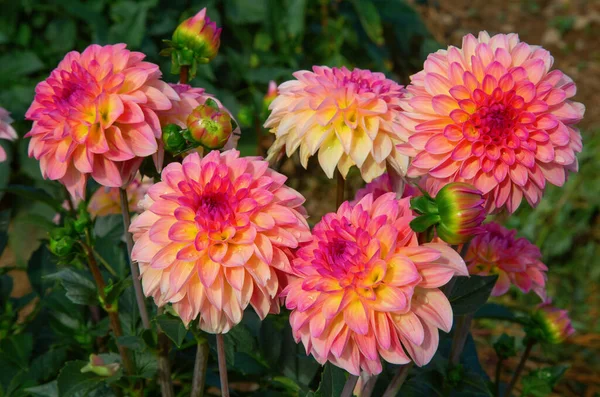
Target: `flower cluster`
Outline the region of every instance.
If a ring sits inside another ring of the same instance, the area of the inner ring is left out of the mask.
[[[516,230],[509,230],[496,223],[492,222],[482,226],[484,232],[478,235],[472,240],[465,258],[470,274],[479,275],[498,275],[498,279],[492,291],[492,296],[499,296],[507,292],[512,283],[524,292],[534,291],[542,300],[546,299],[545,285],[547,277],[545,272],[549,269],[541,262],[541,254],[539,249],[525,238],[516,238]]]
[[[514,212],[524,197],[533,207],[539,203],[547,181],[560,187],[565,181],[568,171],[577,171],[576,153],[582,150],[581,136],[575,124],[581,120],[585,109],[583,104],[569,100],[577,91],[571,79],[558,70],[549,71],[554,61],[549,52],[541,48],[521,42],[516,34],[490,36],[482,31],[477,38],[469,34],[463,38],[462,48],[451,47],[429,55],[424,65],[424,70],[411,77],[411,83],[407,88],[410,95],[403,99],[401,105],[406,111],[400,116],[403,121],[401,125],[409,136],[408,142],[398,147],[401,152],[414,157],[408,172],[409,176],[427,175],[432,196],[448,182],[459,181],[471,183],[486,195],[486,206],[491,212],[506,207],[509,212]]]
[[[301,163],[306,169],[309,157],[318,152],[318,161],[328,177],[332,178],[336,167],[345,178],[351,166],[357,165],[365,182],[369,182],[384,172],[388,163],[399,173],[404,173],[407,168],[408,159],[397,152],[396,146],[400,141],[397,135],[401,125],[396,117],[401,108],[400,101],[406,95],[403,87],[388,79],[381,73],[373,73],[367,70],[339,68],[330,68],[323,66],[314,66],[312,71],[298,71],[293,74],[296,79],[282,84],[278,87],[279,94],[270,105],[272,111],[265,125],[277,138],[269,150],[269,158],[277,157],[283,149],[289,157],[299,148]]]
[[[284,185],[286,177],[269,169],[267,162],[254,158],[240,158],[238,151],[230,150],[221,154],[214,150],[202,159],[197,153],[190,154],[180,163],[170,163],[162,172],[162,181],[152,186],[142,204],[145,211],[133,221],[130,230],[134,235],[135,244],[131,258],[139,263],[144,292],[160,306],[170,302],[185,324],[199,317],[199,327],[210,333],[224,333],[240,321],[245,308],[251,304],[262,319],[272,310],[278,312],[280,303],[276,298],[287,278],[279,278],[277,270],[290,272],[289,249],[296,249],[299,244],[311,240],[303,206],[304,198],[292,189]]]
[[[443,244],[428,244],[420,246],[409,224],[414,217],[409,208],[409,198],[397,200],[394,193],[387,193],[374,200],[370,193],[353,206],[346,202],[334,213],[328,214],[314,227],[312,241],[298,250],[292,267],[298,279],[292,281],[282,294],[286,296],[286,307],[292,311],[290,321],[296,341],[301,341],[320,364],[329,361],[355,375],[363,371],[370,374],[378,374],[382,369],[380,358],[390,363],[404,364],[412,360],[419,365],[427,365],[438,347],[438,329],[449,332],[452,326],[452,309],[447,298],[439,289],[455,275],[468,275],[463,261],[455,251]]]
[[[73,196],[83,197],[88,176],[94,178],[99,184],[110,187],[119,187],[127,184],[137,171],[143,159],[156,153],[158,148],[157,139],[161,137],[161,127],[156,112],[171,109],[171,100],[179,100],[178,95],[169,85],[160,80],[161,73],[157,65],[143,61],[145,55],[127,50],[125,44],[103,46],[91,45],[82,52],[70,52],[46,80],[37,85],[35,98],[25,116],[33,122],[32,130],[25,136],[30,137],[29,154],[39,160],[42,173],[45,178],[61,181]]]

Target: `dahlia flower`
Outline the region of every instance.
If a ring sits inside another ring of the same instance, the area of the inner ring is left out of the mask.
[[[10,118],[10,113],[3,108],[0,107],[0,139],[5,139],[10,141],[14,141],[18,138],[17,133],[11,125],[13,121],[11,117]],[[0,146],[0,162],[5,161],[7,157],[4,147]]]
[[[127,50],[125,44],[103,46],[91,45],[82,52],[70,52],[46,80],[37,85],[35,98],[25,116],[34,123],[32,129],[26,136],[31,138],[28,154],[39,160],[43,177],[62,182],[73,196],[83,197],[87,178],[90,174],[101,186],[116,187],[125,186],[135,174],[144,157],[155,154],[158,148],[157,139],[161,137],[161,127],[155,111],[170,109],[172,100],[180,99],[175,91],[159,79],[161,74],[157,65],[142,61],[145,56],[141,53]]]
[[[374,199],[376,199],[385,193],[394,192],[391,179],[388,173],[384,173],[367,184],[362,188],[357,190],[354,199],[349,204],[354,205],[357,203],[368,194],[372,194]],[[409,184],[405,184],[402,193],[402,197],[420,196],[420,191],[414,186]]]
[[[408,159],[396,151],[396,144],[400,143],[397,134],[400,129],[398,120],[394,115],[400,111],[400,102],[406,93],[403,87],[388,79],[381,73],[376,73],[366,70],[314,66],[312,71],[298,71],[293,74],[296,79],[279,85],[279,94],[270,105],[271,113],[265,124],[277,138],[269,150],[268,159],[278,156],[284,147],[288,157],[300,148],[300,161],[306,169],[309,157],[318,152],[319,163],[329,178],[333,177],[336,166],[344,178],[353,164],[358,167],[364,180],[368,182],[385,172],[387,162],[400,174],[405,174]]]
[[[225,110],[236,123],[236,126],[222,150],[227,150],[235,148],[240,137],[241,131],[239,125],[231,113],[220,101],[210,94],[206,93],[203,88],[194,88],[186,84],[170,84],[170,87],[179,95],[179,100],[172,101],[172,108],[158,112],[158,115],[161,125],[175,124],[184,129],[187,128],[187,120],[189,115],[199,106],[204,104],[209,98],[217,104],[219,108]],[[198,148],[197,151],[203,153],[203,148]]]
[[[546,298],[545,284],[547,278],[546,274],[547,268],[541,261],[541,252],[536,246],[524,238],[516,238],[516,230],[509,230],[496,223],[492,222],[482,226],[483,232],[472,239],[465,258],[471,275],[498,275],[498,279],[492,291],[491,296],[500,296],[507,292],[512,284],[519,288],[522,292],[527,293],[532,290],[543,300]]]
[[[533,327],[535,330],[532,336],[544,342],[552,344],[559,344],[575,332],[570,319],[568,315],[568,311],[559,309],[553,306],[551,300],[548,300],[538,306],[536,310],[532,313]]]
[[[291,270],[288,251],[311,238],[303,206],[304,198],[294,190],[284,185],[286,177],[268,168],[267,162],[255,157],[239,158],[239,152],[231,149],[221,154],[214,150],[201,159],[198,153],[189,154],[181,163],[171,163],[162,171],[162,181],[152,186],[142,204],[145,211],[133,221],[130,229],[135,241],[131,258],[139,263],[144,293],[153,297],[159,307],[170,302],[185,324],[198,317],[200,329],[213,333],[224,333],[241,320],[244,308],[251,304],[262,319],[271,310],[276,312],[280,309],[277,296],[287,278],[277,276]]]
[[[577,92],[574,82],[559,70],[550,71],[554,60],[549,52],[540,47],[520,42],[517,34],[489,36],[487,32],[481,32],[477,38],[470,34],[464,37],[461,49],[452,46],[428,56],[422,71],[412,76],[407,90],[412,94],[400,104],[407,110],[400,118],[410,137],[407,142],[399,146],[399,151],[413,157],[407,176],[427,175],[432,196],[448,182],[459,181],[471,183],[486,195],[486,209],[493,211],[506,207],[509,212],[515,212],[524,196],[531,206],[537,205],[541,198],[547,181],[558,186],[564,185],[568,171],[577,171],[578,165],[575,155],[582,150],[581,135],[575,125],[582,119],[585,109],[583,104],[569,100]]]
[[[119,188],[100,187],[92,196],[87,209],[92,217],[103,216],[114,214],[121,214],[120,199]],[[145,179],[138,173],[126,189],[128,196],[128,207],[130,212],[142,212],[138,204],[144,197],[148,189],[152,185],[150,179]]]
[[[286,298],[286,307],[291,310],[290,320],[295,341],[302,341],[308,354],[312,354],[320,364],[328,361],[357,376],[362,370],[369,374],[378,374],[382,369],[380,358],[393,364],[404,364],[412,360],[419,366],[428,364],[438,347],[438,328],[448,332],[452,325],[452,309],[447,298],[439,289],[455,275],[468,275],[467,269],[461,257],[447,245],[434,243],[419,246],[416,235],[408,225],[414,217],[410,210],[408,198],[397,200],[394,193],[387,193],[374,200],[372,194],[368,194],[354,206],[345,201],[335,213],[329,213],[313,228],[313,240],[300,248],[292,265],[296,279],[291,281],[282,293]]]

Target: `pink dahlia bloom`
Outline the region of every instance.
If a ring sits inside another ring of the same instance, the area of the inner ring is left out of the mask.
[[[32,129],[26,136],[31,138],[28,154],[39,160],[43,177],[62,182],[73,196],[83,197],[87,178],[90,174],[101,186],[116,187],[125,186],[135,174],[144,157],[156,154],[158,147],[157,141],[161,136],[161,128],[156,111],[171,109],[171,101],[180,99],[175,91],[159,79],[161,74],[157,65],[143,61],[144,54],[127,50],[125,44],[103,46],[91,45],[81,52],[69,52],[47,79],[37,85],[35,98],[25,116],[34,123]]]
[[[532,290],[544,301],[546,296],[545,286],[547,277],[546,273],[548,269],[541,261],[541,253],[537,246],[531,243],[526,238],[516,238],[516,230],[509,230],[496,223],[492,222],[482,226],[483,232],[472,239],[465,259],[467,263],[470,275],[498,275],[498,279],[492,291],[492,296],[500,296],[507,292],[512,283],[525,293]]]
[[[408,172],[409,176],[428,175],[432,195],[449,182],[460,181],[472,184],[486,195],[486,207],[491,212],[505,207],[513,213],[524,198],[534,207],[541,199],[547,181],[558,186],[564,185],[568,171],[577,171],[578,165],[575,155],[582,150],[581,135],[575,125],[582,119],[585,109],[583,104],[569,100],[577,92],[574,82],[559,70],[550,71],[554,60],[549,52],[540,47],[520,42],[517,34],[489,36],[487,32],[481,32],[477,38],[470,34],[464,37],[461,49],[454,47],[431,54],[425,62],[424,70],[411,77],[411,84],[406,89],[412,94],[402,105],[407,111],[399,117],[410,136],[408,143],[399,146],[400,151],[414,157]]]
[[[3,108],[0,107],[0,139],[5,139],[10,141],[14,141],[18,138],[17,133],[11,125],[13,121],[11,117],[10,118],[10,113]],[[5,161],[7,157],[4,147],[0,146],[0,162]]]
[[[388,173],[384,173],[367,184],[356,192],[355,197],[349,204],[354,205],[357,203],[368,194],[372,194],[374,199],[376,199],[385,193],[394,192],[391,179]],[[418,188],[406,183],[403,189],[402,197],[408,197],[417,196],[421,194]]]
[[[152,186],[142,204],[146,210],[133,221],[130,230],[134,235],[135,244],[131,258],[139,263],[144,292],[160,306],[170,302],[185,324],[198,317],[200,328],[210,333],[224,333],[241,320],[244,308],[251,304],[262,319],[271,311],[279,312],[278,292],[287,278],[277,276],[291,271],[288,251],[311,238],[303,206],[304,198],[296,191],[284,185],[286,177],[268,168],[268,163],[258,158],[239,158],[239,151],[230,150],[221,154],[214,150],[201,160],[198,153],[189,154],[181,163],[171,163],[162,171],[162,181]]]
[[[396,200],[395,193],[387,193],[374,200],[372,194],[367,194],[355,207],[346,202],[334,213],[329,213],[313,228],[313,240],[299,249],[292,265],[297,279],[292,281],[282,294],[286,296],[286,307],[291,310],[290,320],[295,340],[302,341],[307,351],[321,364],[328,361],[358,376],[361,370],[369,374],[377,374],[382,371],[381,359],[394,364],[404,364],[412,360],[418,365],[425,365],[430,361],[438,347],[438,329],[450,331],[453,318],[450,302],[439,288],[448,282],[453,275],[468,275],[465,264],[459,255],[447,245],[436,243],[420,245],[409,224],[413,217],[408,198]]]
[[[344,178],[353,164],[358,167],[364,180],[368,182],[385,172],[387,162],[400,174],[405,174],[408,160],[395,149],[399,142],[397,134],[400,129],[399,122],[395,116],[400,110],[400,102],[406,93],[403,87],[386,78],[384,74],[358,69],[351,71],[345,68],[330,68],[323,66],[314,66],[312,71],[298,71],[293,74],[296,79],[280,84],[278,94],[269,107],[272,111],[264,126],[277,136],[269,152],[269,159],[278,156],[284,147],[288,158],[299,148],[301,162],[306,169],[309,157],[318,152],[318,161],[328,177],[332,179],[336,166]]]

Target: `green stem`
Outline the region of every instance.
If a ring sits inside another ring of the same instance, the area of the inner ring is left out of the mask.
[[[124,187],[119,188],[120,196],[120,200],[124,229],[124,236],[126,241],[129,257],[130,266],[137,304],[144,329],[150,329],[150,323],[141,284],[139,269],[136,262],[131,259],[131,255],[133,248],[133,241],[131,233],[129,231],[131,221],[130,220],[129,207],[127,193]]]
[[[208,360],[209,352],[209,347],[207,341],[203,338],[197,341],[197,349],[194,367],[193,379],[192,384],[192,389],[190,397],[202,397],[204,394],[204,389],[206,377],[207,364]]]
[[[115,277],[119,277],[118,276],[116,272],[108,262],[93,248],[92,249],[94,254],[102,265],[103,265],[110,274]]]
[[[394,377],[390,382],[388,386],[383,395],[383,397],[393,397],[397,395],[406,379],[410,370],[412,366],[412,362],[400,367],[397,373]]]
[[[224,341],[223,334],[216,334],[217,347],[218,363],[219,372],[221,387],[221,391],[222,397],[230,397],[228,382],[227,370],[226,359],[225,346]]]
[[[504,360],[502,358],[498,358],[498,361],[496,366],[495,375],[495,382],[496,390],[495,395],[496,397],[500,397],[501,382],[501,378],[502,366]]]
[[[453,336],[451,349],[450,354],[450,365],[452,366],[457,365],[460,361],[460,357],[464,347],[470,328],[473,316],[473,314],[468,314],[460,317]]]
[[[347,380],[341,393],[340,397],[350,397],[353,395],[353,391],[355,387],[358,380],[358,376],[357,376],[350,374]]]
[[[511,393],[517,382],[525,366],[525,364],[531,352],[534,345],[535,345],[536,341],[531,338],[527,343],[526,348],[515,372],[512,377],[508,387],[505,392],[504,397],[510,397]]]

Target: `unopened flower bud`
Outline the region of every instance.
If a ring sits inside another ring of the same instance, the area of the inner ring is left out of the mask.
[[[166,152],[177,153],[182,151],[187,147],[187,143],[182,133],[182,128],[175,124],[168,124],[162,128],[162,137]]]
[[[439,223],[436,229],[438,237],[450,244],[460,244],[468,242],[474,235],[480,232],[480,227],[486,216],[484,205],[484,200],[481,192],[470,184],[459,182],[453,182],[443,187],[438,193],[435,198],[440,219]]]
[[[206,14],[206,7],[194,16],[183,21],[176,29],[173,34],[171,44],[176,51],[182,51],[184,55],[181,60],[181,65],[190,64],[184,59],[190,57],[206,64],[217,55],[220,44],[220,40],[221,28],[217,28],[216,23],[211,21]]]
[[[209,104],[205,104],[197,107],[193,111],[188,117],[187,121],[188,133],[188,137],[191,141],[201,145],[209,150],[222,148],[227,142],[233,130],[231,116],[223,109],[219,109]]]
[[[55,255],[59,257],[64,257],[70,254],[73,250],[75,244],[75,240],[69,236],[65,236],[59,239],[51,239],[49,246],[51,252]]]
[[[99,356],[91,353],[89,362],[80,370],[82,373],[91,372],[99,376],[108,377],[112,376],[116,374],[120,367],[120,363],[115,363],[105,364],[104,360]]]
[[[528,336],[543,342],[554,344],[560,344],[569,336],[575,332],[570,319],[566,310],[562,310],[552,306],[550,302],[546,302],[538,306],[531,316],[532,324],[527,329]]]

